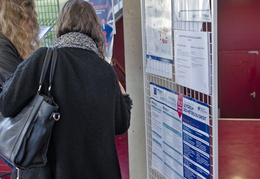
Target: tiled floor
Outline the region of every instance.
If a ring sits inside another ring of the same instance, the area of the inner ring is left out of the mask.
[[[260,179],[260,121],[240,120],[220,120],[219,123],[219,179]]]
[[[129,166],[128,149],[128,136],[126,132],[124,135],[117,136],[116,138],[118,153],[120,165],[121,167],[122,179],[129,179]]]

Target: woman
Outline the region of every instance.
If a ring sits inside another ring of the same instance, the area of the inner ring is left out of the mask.
[[[115,141],[115,135],[123,134],[128,130],[130,123],[130,111],[132,102],[128,95],[122,93],[118,81],[116,74],[112,67],[104,60],[103,49],[103,42],[104,38],[98,18],[92,6],[84,0],[71,0],[66,2],[60,14],[57,25],[57,40],[54,45],[57,48],[58,54],[57,64],[52,89],[52,95],[59,106],[60,120],[55,123],[47,155],[48,161],[47,166],[21,170],[21,178],[32,179],[120,179],[121,175]],[[19,65],[13,77],[6,83],[0,96],[0,110],[4,116],[15,116],[35,94],[38,88],[38,83],[45,54],[47,49],[43,47],[38,49],[26,60]],[[16,170],[14,169],[12,174],[12,178],[16,178]]]
[[[39,32],[39,28],[37,18],[35,11],[35,4],[34,0],[1,0],[0,3],[0,91],[2,90],[2,86],[5,81],[12,75],[19,63],[20,63],[30,55],[39,45],[38,36]],[[11,168],[13,166],[7,162],[7,163]]]
[[[39,27],[35,10],[35,4],[34,0],[1,0],[0,3],[0,86],[12,75],[16,68],[18,64],[28,57],[32,52],[38,48],[39,44],[38,37],[39,31]]]

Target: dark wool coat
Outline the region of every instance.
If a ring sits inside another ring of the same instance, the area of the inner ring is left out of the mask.
[[[1,92],[2,85],[14,72],[19,64],[20,62],[21,64],[22,60],[19,55],[16,49],[12,43],[1,33],[0,34],[0,90]]]
[[[55,123],[48,152],[48,162],[45,167],[33,168],[21,171],[21,177],[24,179],[120,179],[121,176],[115,141],[115,135],[122,134],[128,130],[130,123],[130,118],[131,100],[128,95],[122,95],[118,83],[116,74],[111,66],[92,51],[79,48],[63,47],[65,48],[58,48],[58,58],[52,90],[52,95],[59,106],[59,111],[61,115],[61,119]],[[33,53],[30,57],[19,65],[13,77],[7,83],[3,91],[0,95],[0,110],[4,116],[15,116],[29,101],[36,93],[41,70],[46,52],[46,48],[40,48]],[[14,169],[12,179],[16,177]],[[46,90],[46,83],[44,89]]]

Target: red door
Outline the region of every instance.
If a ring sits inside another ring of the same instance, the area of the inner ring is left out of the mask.
[[[257,95],[259,88],[257,83],[260,83],[259,78],[260,71],[257,66],[258,51],[244,51],[234,52],[220,52],[219,55],[219,98],[220,118],[260,118],[258,107],[258,100],[260,100],[260,93]]]

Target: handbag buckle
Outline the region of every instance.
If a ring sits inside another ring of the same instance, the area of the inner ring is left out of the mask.
[[[60,113],[57,112],[52,114],[52,118],[56,121],[58,121],[60,118]]]

